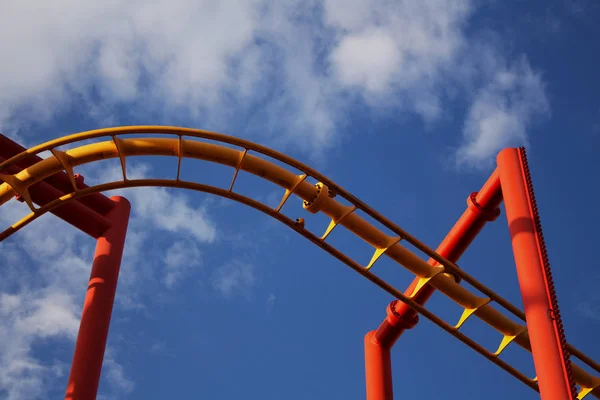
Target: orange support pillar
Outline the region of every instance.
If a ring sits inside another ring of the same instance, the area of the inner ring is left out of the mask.
[[[402,302],[395,300],[390,303],[386,310],[387,315],[377,330],[368,333],[365,339],[365,343],[367,390],[367,400],[393,399],[391,366],[389,357],[390,351],[393,346],[406,329],[412,329],[418,322],[418,313]],[[500,214],[499,206],[502,201],[502,196],[498,171],[494,170],[479,192],[472,193],[467,199],[467,208],[439,246],[436,252],[451,261],[456,262],[486,224],[487,222],[494,221]],[[436,290],[431,285],[424,285],[419,292],[414,294],[414,300],[423,306]],[[410,297],[413,293],[420,278],[415,278],[405,292]],[[429,264],[434,265],[439,264],[433,259],[429,259]]]
[[[111,197],[116,206],[106,215],[112,225],[98,240],[83,310],[65,398],[71,400],[92,400],[96,398],[115,295],[130,212],[130,203],[124,197]]]
[[[467,208],[436,250],[438,254],[452,262],[457,262],[462,255],[487,223],[495,220],[500,214],[499,206],[502,201],[502,196],[498,171],[494,170],[479,192],[472,193],[467,199]],[[395,301],[388,307],[387,316],[377,331],[377,338],[384,346],[392,347],[406,329],[411,329],[418,321],[418,314],[403,302]],[[436,290],[428,284],[422,287],[418,293],[413,293],[420,280],[417,276],[404,293],[409,296],[414,296],[413,300],[422,305],[424,305]],[[433,265],[439,264],[433,259],[429,259],[428,264]]]
[[[390,348],[382,346],[375,337],[375,331],[370,331],[365,337],[365,353],[366,375],[366,391],[368,400],[393,400],[391,361]]]
[[[556,322],[558,310],[552,307],[554,294],[549,287],[548,264],[545,256],[532,192],[530,180],[522,149],[509,148],[502,151],[498,156],[497,161],[516,266],[537,377],[540,395],[543,400],[558,400],[573,399],[567,362],[562,345],[559,328]]]

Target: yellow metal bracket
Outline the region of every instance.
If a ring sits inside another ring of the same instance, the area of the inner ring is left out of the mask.
[[[600,379],[595,379],[592,383],[592,387],[582,387],[577,397],[578,400],[582,400],[590,394],[596,389],[600,387]]]
[[[248,150],[244,148],[243,152],[241,152],[236,164],[236,168],[234,173],[232,179],[228,192],[231,192],[238,175],[240,168],[241,168]]]
[[[484,298],[478,297],[475,302],[475,307],[465,308],[458,322],[454,327],[456,330],[460,329],[470,316],[472,316],[477,310],[491,302],[491,298]]]
[[[415,295],[420,292],[421,289],[431,280],[440,274],[444,273],[445,272],[445,268],[443,265],[439,264],[433,268],[428,276],[422,276],[424,277],[419,276],[419,280],[415,288],[411,294],[410,295],[410,299],[414,298]]]
[[[279,205],[276,210],[276,212],[279,212],[291,195],[300,184],[307,178],[307,174],[302,174],[297,176],[291,188],[287,189],[286,190],[284,195],[281,200]]]
[[[356,206],[343,206],[344,208],[342,213],[338,218],[334,219],[331,220],[328,227],[325,232],[320,239],[325,240],[337,225],[343,221],[347,216],[354,212],[357,208]]]
[[[182,159],[182,135],[178,135],[178,148],[177,155],[178,159],[177,168],[176,181],[179,182],[180,180],[180,175]]]
[[[499,356],[511,342],[519,336],[523,334],[527,331],[527,327],[525,326],[519,326],[518,330],[515,335],[504,335],[504,336],[498,348],[494,354],[495,356]]]
[[[0,174],[0,178],[5,182],[18,194],[23,198],[30,209],[35,213],[37,210],[34,205],[30,196],[27,185],[17,177],[13,175],[4,174]]]
[[[124,153],[124,141],[116,136],[112,136],[112,138],[114,142],[120,159],[123,177],[123,180],[126,181],[128,180],[126,174],[126,157]]]
[[[68,176],[74,192],[78,190],[74,176],[74,172],[72,164],[70,158],[67,153],[56,149],[51,149],[50,151],[54,156],[60,163],[66,172]]]
[[[386,247],[381,247],[376,249],[370,261],[367,266],[364,267],[367,271],[371,269],[371,268],[380,257],[384,254],[385,254],[388,249],[398,243],[402,240],[402,237],[389,237],[385,246]]]

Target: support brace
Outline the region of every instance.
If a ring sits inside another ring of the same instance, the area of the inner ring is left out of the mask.
[[[65,398],[67,400],[95,400],[97,393],[114,300],[130,212],[130,203],[124,197],[111,197],[116,206],[106,215],[113,225],[98,240],[83,310]]]
[[[389,351],[405,330],[414,327],[418,322],[418,314],[404,303],[397,301],[390,304],[387,310],[387,317],[376,331],[369,332],[365,338],[365,342],[367,389],[367,400],[393,400],[391,370],[391,360],[388,364]],[[467,208],[460,218],[437,249],[436,252],[452,262],[456,262],[475,238],[488,221],[494,221],[500,213],[499,206],[502,201],[502,195],[498,171],[495,170],[479,192],[470,195],[467,199]],[[421,305],[425,304],[434,292],[434,288],[428,284],[420,285],[421,279],[417,276],[405,292]],[[429,265],[439,265],[435,260],[429,259]],[[373,386],[380,385],[378,389]]]

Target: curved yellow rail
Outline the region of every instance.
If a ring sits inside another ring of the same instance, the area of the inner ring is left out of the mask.
[[[8,183],[0,184],[0,206],[20,193],[32,210],[30,214],[1,233],[0,242],[38,217],[63,203],[92,193],[126,187],[149,186],[178,187],[206,192],[232,199],[257,209],[279,220],[334,256],[371,281],[405,303],[455,337],[462,341],[536,391],[537,381],[527,377],[497,356],[512,342],[531,351],[526,325],[515,323],[503,313],[492,307],[494,302],[524,322],[524,314],[517,308],[393,223],[316,171],[282,154],[251,142],[218,133],[186,128],[158,126],[135,126],[94,130],[64,137],[32,148],[0,164],[0,175],[4,167],[29,155],[51,150],[54,155],[4,180]],[[80,190],[74,186],[72,192],[40,208],[35,208],[28,195],[27,187],[63,170],[73,179],[73,167],[109,158],[120,158],[124,180],[99,185]],[[382,255],[389,257],[419,277],[422,285],[430,284],[462,307],[464,311],[456,326],[450,325],[371,272],[371,268]],[[228,190],[180,179],[181,158],[194,158],[226,165],[234,169],[231,184]],[[150,155],[174,156],[179,159],[176,179],[151,179],[131,180],[126,177],[126,156],[145,156]],[[285,189],[281,202],[276,209],[237,193],[233,189],[239,171],[245,171],[268,180]],[[367,265],[361,265],[326,242],[327,237],[337,225],[343,226],[374,248],[373,258]],[[322,212],[332,220],[323,236],[318,236],[304,228],[303,224],[291,219],[279,211],[292,194],[302,199],[305,209],[312,213]],[[503,335],[503,339],[493,354],[459,331],[464,322],[473,315],[484,321]],[[600,378],[592,376],[574,363],[573,370],[575,380],[582,387],[578,397],[582,399],[590,393],[600,399]],[[99,137],[110,137],[110,140],[81,146],[64,152],[57,150],[59,146]],[[428,256],[438,261],[439,265],[432,266],[401,244],[406,241]],[[388,235],[357,214],[355,210],[361,210],[390,230],[394,235]],[[600,366],[570,345],[571,353],[600,373]],[[250,153],[255,152],[280,161],[304,173],[298,175],[261,157]],[[137,133],[152,134],[173,134],[177,137],[122,138],[118,136]],[[240,146],[240,150],[204,141],[187,139],[183,136],[200,138]],[[459,278],[465,280],[478,290],[482,296],[473,293],[459,284]],[[343,197],[351,206],[344,205],[334,198]],[[311,177],[319,181],[315,186],[306,177]]]

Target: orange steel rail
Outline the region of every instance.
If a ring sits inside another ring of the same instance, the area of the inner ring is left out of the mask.
[[[72,135],[40,145],[0,163],[0,178],[5,181],[0,187],[0,206],[19,194],[32,210],[30,214],[0,233],[0,241],[16,232],[43,214],[63,205],[67,202],[80,201],[91,194],[124,187],[157,186],[185,188],[219,195],[247,205],[275,218],[305,237],[396,298],[535,390],[539,390],[536,378],[529,378],[498,357],[507,346],[514,343],[531,352],[530,334],[526,325],[514,322],[505,314],[511,314],[524,322],[526,317],[520,310],[462,270],[452,261],[434,251],[318,172],[282,154],[248,141],[216,133],[186,128],[155,126],[138,126],[103,129]],[[122,180],[80,189],[75,185],[61,197],[36,208],[29,194],[29,187],[63,170],[73,179],[73,167],[109,158],[120,158],[123,174]],[[233,167],[233,175],[229,190],[180,179],[181,158],[195,158]],[[144,155],[173,156],[179,158],[176,179],[128,179],[126,175],[126,157]],[[281,186],[285,191],[278,207],[274,208],[235,192],[235,182],[239,171],[246,171]],[[374,248],[373,257],[367,265],[361,265],[328,243],[327,238],[331,230],[346,228]],[[420,304],[416,295],[428,286],[441,292],[465,310],[456,325],[450,325]],[[402,293],[370,270],[384,254],[416,275],[413,293]],[[321,212],[331,219],[330,225],[321,236],[307,229],[301,219],[294,220],[279,212],[292,195],[303,199],[303,208],[312,213]],[[460,331],[463,322],[474,316],[482,320],[502,334],[503,338],[495,352],[490,352]],[[582,399],[590,394],[600,399],[600,379],[573,363],[572,370],[574,379],[580,387],[578,398]],[[51,150],[54,156],[43,160],[15,174],[7,173],[7,168],[36,153]],[[64,152],[57,150],[58,146],[108,136],[110,140],[81,146]],[[599,374],[600,366],[576,349],[565,343],[566,348]],[[474,237],[481,222],[455,226],[463,237]],[[134,133],[153,134],[174,134],[175,138],[121,138]],[[475,198],[474,207],[485,203],[483,197],[488,196],[488,206],[498,198],[483,190]],[[433,261],[429,263],[402,245],[408,242]],[[358,209],[384,226],[389,232],[379,229],[358,214]],[[299,176],[265,158],[272,158],[303,172]],[[183,138],[192,137],[240,146],[240,150],[204,141]],[[447,245],[454,248],[455,253],[445,255],[456,259],[464,250],[460,246]],[[475,287],[476,293],[461,286],[460,279]],[[336,200],[336,195],[344,199],[351,205],[347,206]],[[498,180],[494,177],[489,185],[495,187]],[[317,180],[317,184],[310,183],[308,177]],[[495,310],[493,303],[504,311]]]

